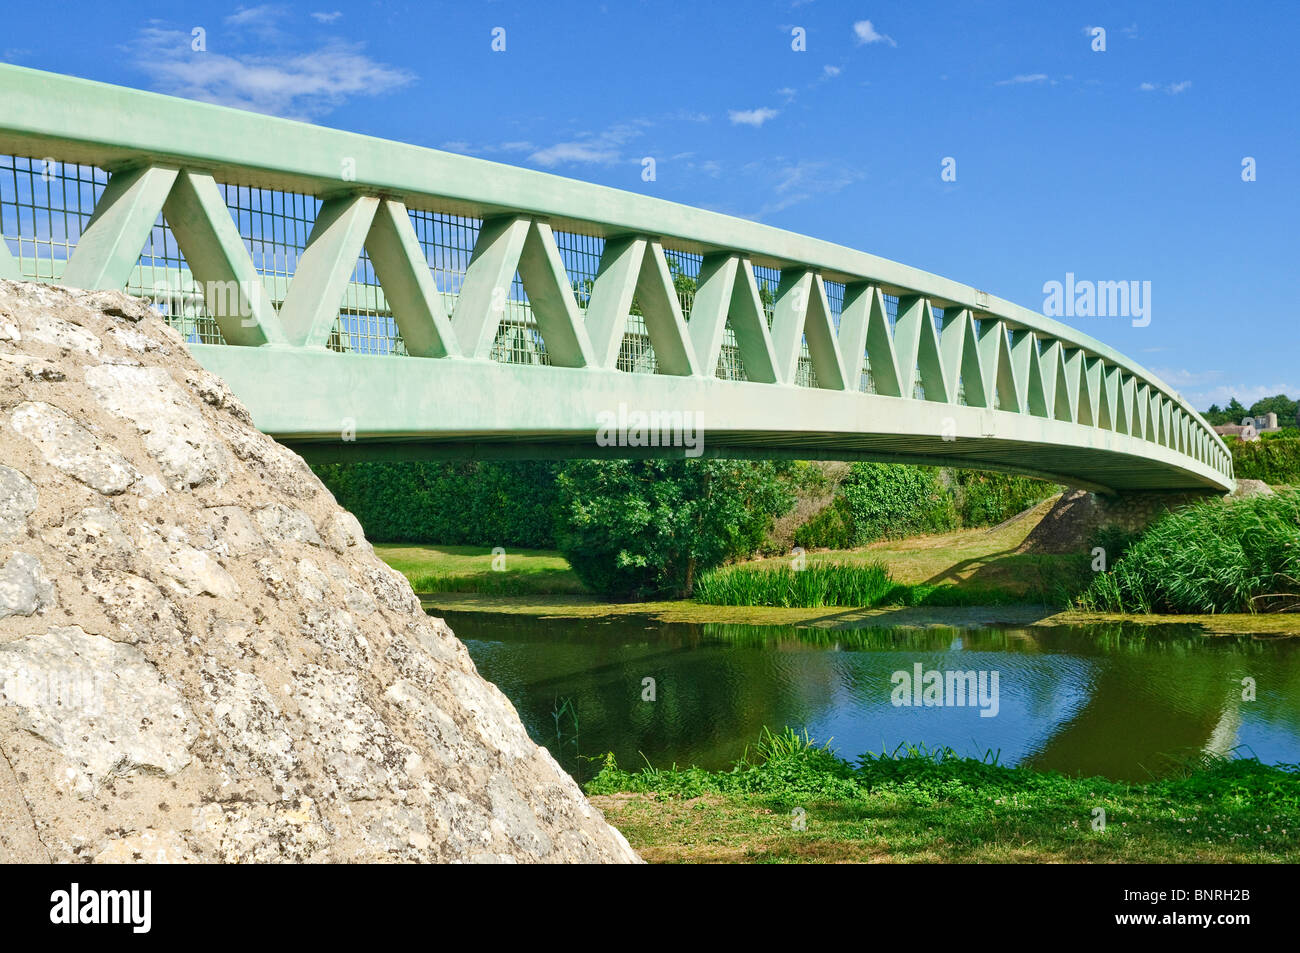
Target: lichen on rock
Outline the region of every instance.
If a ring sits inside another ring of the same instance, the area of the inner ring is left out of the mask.
[[[0,653],[0,860],[129,862],[636,861],[636,856],[544,749],[532,743],[508,699],[478,675],[465,649],[443,621],[426,617],[406,580],[378,560],[354,517],[339,507],[300,457],[259,432],[229,387],[193,362],[180,336],[139,300],[114,292],[80,292],[41,284],[0,281]]]

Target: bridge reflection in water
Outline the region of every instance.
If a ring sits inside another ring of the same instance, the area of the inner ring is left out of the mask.
[[[1300,763],[1300,643],[1228,636],[1209,640],[1189,626],[1161,628],[1093,625],[1076,627],[873,629],[842,631],[780,627],[668,624],[643,619],[567,620],[448,612],[452,628],[466,641],[480,671],[511,698],[537,742],[548,745],[567,768],[589,778],[594,767],[578,757],[614,752],[624,767],[672,764],[727,768],[766,727],[802,727],[849,759],[910,743],[950,747],[964,757],[998,753],[1001,763],[1142,781],[1203,753],[1255,755],[1269,763]],[[998,671],[998,715],[981,718],[977,707],[894,707],[892,673],[910,671],[920,662],[925,670]],[[1257,700],[1241,702],[1243,676],[1257,680]],[[577,723],[565,712],[557,745],[555,713],[568,702]],[[641,699],[645,677],[655,678],[655,702]]]

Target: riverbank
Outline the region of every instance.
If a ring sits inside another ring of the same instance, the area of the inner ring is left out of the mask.
[[[887,607],[857,610],[716,606],[685,600],[647,602],[609,603],[587,595],[517,597],[473,594],[441,593],[421,596],[425,609],[436,614],[447,612],[496,613],[546,619],[589,619],[639,617],[661,622],[791,626],[839,630],[900,627],[966,627],[995,625],[1074,626],[1098,624],[1126,624],[1156,628],[1173,626],[1191,628],[1206,636],[1223,635],[1300,636],[1300,614],[1145,615],[1085,612],[1030,605],[955,607]]]
[[[624,771],[610,761],[586,787],[592,800],[647,861],[667,863],[785,862],[1296,863],[1300,858],[1300,772],[1294,767],[1268,767],[1256,761],[1206,759],[1173,778],[1136,784],[1062,775],[920,752],[862,759],[854,766],[788,732],[757,747],[757,758],[720,773],[688,769]]]
[[[1245,613],[1189,615],[1086,612],[1070,606],[1070,595],[1084,589],[1093,576],[1088,554],[1041,554],[1022,551],[1023,542],[1054,501],[1049,499],[999,526],[879,542],[862,548],[805,553],[806,564],[886,565],[893,580],[909,586],[935,586],[973,595],[993,593],[992,604],[969,605],[883,606],[875,608],[792,608],[706,605],[691,599],[612,603],[587,593],[562,556],[550,550],[523,550],[495,554],[476,547],[377,544],[377,555],[408,577],[429,611],[503,613],[541,618],[591,618],[644,617],[664,622],[782,625],[839,629],[906,626],[952,626],[1019,625],[1068,626],[1123,623],[1154,627],[1189,626],[1206,635],[1300,635],[1300,613]],[[740,567],[762,569],[789,565],[789,557],[749,560]]]
[[[1083,589],[1091,578],[1087,554],[1040,554],[1020,551],[1027,536],[1053,504],[1055,496],[997,526],[883,541],[851,549],[812,551],[801,556],[806,565],[844,564],[852,566],[885,565],[894,581],[908,586],[959,587],[963,590],[987,595],[998,604],[1037,603],[1063,607],[1069,594]],[[544,550],[489,551],[483,547],[376,543],[376,553],[391,566],[406,575],[418,594],[445,593],[568,595],[586,591],[559,552]],[[751,559],[736,565],[748,569],[767,569],[789,565],[791,556]]]

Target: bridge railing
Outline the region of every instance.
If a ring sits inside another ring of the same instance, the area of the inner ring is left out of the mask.
[[[1058,321],[959,283],[859,251],[712,212],[519,168],[295,122],[9,66],[0,66],[0,275],[143,293],[196,343],[259,347],[322,348],[406,359],[468,359],[687,376],[820,388],[970,406],[1114,431],[1185,455],[1232,483],[1231,455],[1221,438],[1176,392],[1127,357]]]

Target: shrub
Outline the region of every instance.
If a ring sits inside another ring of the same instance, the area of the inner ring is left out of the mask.
[[[824,548],[839,549],[851,548],[854,544],[855,533],[847,503],[843,496],[839,495],[795,531],[794,540],[795,544],[806,549]]]
[[[958,525],[953,494],[942,481],[938,468],[874,463],[856,463],[841,486],[853,528],[853,545],[864,545],[879,539],[946,531]]]
[[[1131,545],[1109,573],[1100,574],[1078,601],[1083,608],[1099,611],[1130,612],[1210,613],[1294,610],[1300,606],[1300,491],[1288,490],[1280,493],[1227,501],[1209,500],[1162,517],[1136,542]]]
[[[350,463],[317,465],[314,470],[342,505],[355,514],[371,541],[455,544],[533,548],[554,548],[554,517],[557,500],[556,475],[560,465],[546,461],[505,462],[467,461],[459,462]]]
[[[1235,476],[1240,479],[1257,479],[1273,485],[1300,485],[1300,439],[1286,438],[1278,438],[1251,442],[1235,441],[1230,444]]]
[[[958,511],[961,525],[968,527],[997,525],[1060,491],[1062,487],[1042,480],[1009,474],[956,469],[953,473],[958,500]]]
[[[952,531],[964,526],[993,526],[1060,491],[1059,486],[1041,480],[1007,474],[894,464],[860,463],[852,465],[835,498],[795,531],[794,543],[805,548],[849,548],[885,538]]]
[[[794,498],[772,463],[689,460],[579,460],[567,464],[559,477],[560,499],[556,529],[558,547],[587,588],[610,596],[691,595],[698,574],[731,558],[752,553],[762,541],[776,515],[788,509]]]

